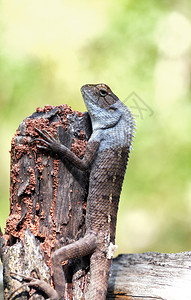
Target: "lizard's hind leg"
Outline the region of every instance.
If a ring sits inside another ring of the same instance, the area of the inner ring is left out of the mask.
[[[64,297],[65,287],[65,277],[63,269],[61,263],[65,260],[82,257],[91,253],[95,250],[97,243],[97,238],[95,234],[94,233],[90,233],[88,234],[87,234],[82,238],[77,241],[70,244],[66,246],[62,247],[54,252],[52,256],[53,266],[53,275],[55,287],[55,289],[60,297]]]

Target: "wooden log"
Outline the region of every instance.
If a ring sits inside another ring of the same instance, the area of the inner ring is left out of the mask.
[[[187,252],[166,254],[155,252],[147,252],[149,253],[135,254],[126,254],[120,255],[113,260],[113,264],[112,275],[109,281],[107,300],[115,299],[132,300],[149,300],[153,299],[158,300],[191,300],[191,252]]]

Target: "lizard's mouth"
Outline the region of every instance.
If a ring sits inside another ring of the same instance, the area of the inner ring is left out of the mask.
[[[86,97],[88,97],[88,86],[87,85],[83,85],[81,88],[81,91],[83,98]]]
[[[84,96],[86,87],[86,85],[83,85],[80,90],[81,90],[82,96]]]
[[[85,84],[87,85],[84,85],[81,87],[81,91],[82,95],[86,94],[90,95],[92,93],[92,89],[93,91],[96,85],[92,84]]]
[[[88,84],[81,87],[81,92],[85,103],[87,107],[88,108],[90,104],[90,103],[95,104],[96,104],[96,96],[95,98],[94,93],[95,85],[91,84]]]

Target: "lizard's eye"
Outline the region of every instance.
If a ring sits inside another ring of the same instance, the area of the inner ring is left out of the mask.
[[[108,112],[111,112],[112,113],[116,111],[116,108],[114,107],[109,107]]]
[[[99,92],[100,96],[104,97],[108,95],[108,92],[104,89],[103,88],[99,90]]]

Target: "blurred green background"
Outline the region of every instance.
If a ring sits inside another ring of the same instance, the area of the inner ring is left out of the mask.
[[[87,83],[107,83],[122,101],[131,107],[137,119],[137,131],[121,197],[118,219],[117,234],[118,253],[150,251],[173,252],[191,250],[191,176],[190,172],[191,156],[191,141],[190,137],[191,127],[191,107],[190,103],[191,83],[191,1],[162,1],[140,0],[97,1],[29,0],[12,1],[8,0],[0,0],[0,6],[0,147],[1,151],[0,162],[0,225],[3,229],[9,212],[9,174],[10,162],[9,153],[11,140],[20,122],[35,111],[36,107],[48,104],[57,105],[66,103],[76,110],[84,111],[85,107],[80,92],[80,87]]]

